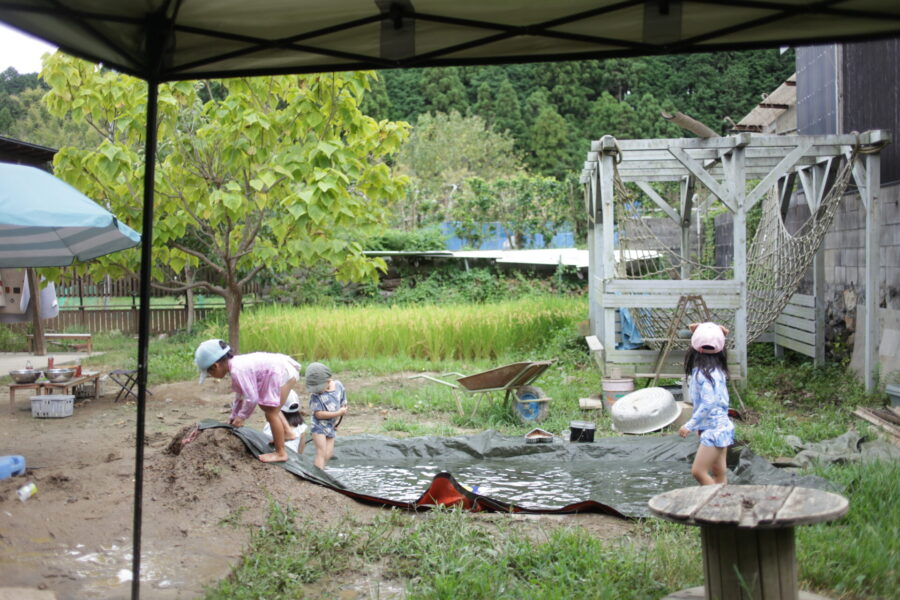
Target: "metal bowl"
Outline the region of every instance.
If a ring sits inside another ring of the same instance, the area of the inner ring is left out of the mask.
[[[44,373],[49,382],[54,383],[60,383],[65,382],[72,378],[75,372],[75,368],[55,368],[45,370]]]
[[[32,369],[24,369],[22,370],[12,370],[8,372],[16,384],[21,384],[33,383],[41,376],[41,371]]]

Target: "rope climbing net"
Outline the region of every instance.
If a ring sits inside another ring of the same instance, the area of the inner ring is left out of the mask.
[[[772,325],[797,289],[832,222],[837,207],[851,180],[853,156],[833,159],[841,161],[828,192],[814,212],[795,233],[791,233],[784,224],[777,187],[773,186],[763,199],[759,221],[747,252],[747,342],[756,339]],[[682,252],[680,239],[662,239],[660,232],[670,228],[661,228],[658,222],[666,216],[655,219],[621,178],[616,170],[614,181],[618,246],[621,258],[617,265],[616,277],[628,279],[678,280],[685,272],[690,280],[725,280],[733,278],[734,268],[730,245],[719,243],[711,217],[691,230],[688,247]],[[631,317],[646,344],[657,351],[669,340],[668,331],[677,330],[682,334],[674,342],[674,348],[686,349],[688,342],[687,328],[690,323],[711,319],[734,331],[735,309],[708,309],[704,315],[693,306],[681,312],[673,308],[640,308],[631,311]],[[699,207],[693,207],[690,222],[695,222],[701,212]]]

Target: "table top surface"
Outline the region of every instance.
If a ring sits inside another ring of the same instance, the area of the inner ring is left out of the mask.
[[[67,386],[76,385],[98,378],[100,374],[99,372],[87,371],[83,371],[81,376],[77,377],[73,377],[63,382],[45,382],[44,386]]]
[[[78,377],[74,377],[62,382],[50,382],[44,378],[32,383],[22,384],[10,383],[8,387],[16,388],[39,387],[37,386],[50,387],[66,387],[83,383],[99,378],[101,374],[99,371],[83,371],[82,376]]]
[[[840,495],[816,489],[791,486],[757,485],[728,485],[718,484],[677,489],[654,496],[649,502],[649,508],[656,515],[671,521],[689,525],[709,526],[714,525],[727,525],[750,528],[775,528],[829,521],[843,516],[849,508],[848,500]]]

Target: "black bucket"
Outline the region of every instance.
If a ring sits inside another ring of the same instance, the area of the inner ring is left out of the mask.
[[[572,421],[570,424],[570,442],[593,442],[596,426],[594,422]]]

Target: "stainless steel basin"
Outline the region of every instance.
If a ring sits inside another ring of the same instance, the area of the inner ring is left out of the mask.
[[[44,374],[51,383],[60,383],[65,382],[71,379],[75,372],[75,368],[56,368],[44,370]]]
[[[33,383],[41,376],[41,371],[32,369],[24,369],[22,370],[11,370],[9,373],[15,383],[22,384]]]

